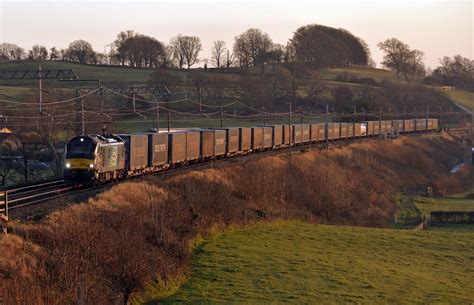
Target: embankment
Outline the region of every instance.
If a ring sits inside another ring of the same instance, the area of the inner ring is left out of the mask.
[[[453,176],[447,176],[448,171],[463,158],[464,148],[447,135],[425,135],[420,137],[357,144],[328,151],[317,151],[277,157],[266,157],[246,162],[237,162],[223,168],[189,172],[164,181],[160,180],[150,183],[122,183],[85,204],[73,206],[53,214],[39,224],[13,223],[10,229],[13,233],[3,237],[0,243],[1,258],[0,265],[5,287],[5,299],[7,304],[108,304],[128,301],[133,294],[139,293],[148,282],[155,281],[160,286],[165,287],[185,276],[192,252],[192,245],[202,236],[229,225],[239,225],[277,219],[302,219],[316,222],[362,226],[383,227],[391,225],[396,208],[395,196],[405,187],[433,185],[436,189],[463,188],[473,179],[472,167],[466,167]]]

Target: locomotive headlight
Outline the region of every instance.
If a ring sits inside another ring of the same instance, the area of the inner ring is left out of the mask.
[[[94,166],[94,164],[92,162],[90,165],[89,163],[89,168],[93,168]]]
[[[70,168],[71,166],[71,164],[70,163],[66,163],[65,166],[66,168]]]

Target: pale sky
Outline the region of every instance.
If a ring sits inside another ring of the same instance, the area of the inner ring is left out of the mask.
[[[26,49],[35,44],[40,44],[49,47],[65,48],[72,40],[83,39],[90,41],[96,51],[104,52],[104,46],[112,42],[120,31],[129,29],[152,36],[165,43],[179,33],[199,36],[204,44],[200,59],[210,57],[210,48],[214,40],[225,40],[228,47],[232,47],[234,37],[251,27],[259,28],[270,35],[274,42],[285,44],[299,26],[316,23],[338,28],[344,28],[366,41],[378,66],[382,58],[382,53],[376,48],[377,43],[387,38],[395,37],[424,52],[426,65],[433,68],[437,66],[440,57],[458,54],[473,59],[474,46],[473,31],[474,23],[473,19],[474,11],[472,0],[385,0],[345,1],[338,0],[312,1],[271,1],[267,0],[245,1],[136,1],[44,1],[0,0],[0,42],[14,43]]]

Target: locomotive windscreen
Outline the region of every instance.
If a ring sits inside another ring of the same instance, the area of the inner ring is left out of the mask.
[[[90,138],[86,137],[76,137],[67,142],[66,157],[67,159],[74,158],[79,158],[94,159],[94,153],[96,145]]]

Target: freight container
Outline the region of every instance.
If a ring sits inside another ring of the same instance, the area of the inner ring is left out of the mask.
[[[290,143],[290,125],[283,125],[283,144],[285,145],[289,145]]]
[[[175,164],[182,163],[186,161],[186,141],[187,139],[186,132],[172,132],[174,133],[169,133],[169,143],[168,147],[169,155],[169,161],[171,164]]]
[[[374,134],[374,121],[364,121],[366,122],[362,122],[366,125],[366,134],[364,135],[369,136],[373,136]]]
[[[380,121],[373,121],[373,134],[375,135],[379,135],[380,133]]]
[[[389,120],[384,121],[386,122],[386,131],[392,133],[393,133],[394,129],[392,128],[394,128],[392,124],[392,122],[393,121]]]
[[[226,150],[228,155],[232,155],[238,152],[239,150],[239,129],[237,128],[227,128],[225,129],[226,133],[226,140],[227,146]]]
[[[319,124],[311,124],[310,127],[310,141],[312,142],[316,142],[318,141],[319,133]]]
[[[149,133],[148,136],[148,144],[149,142],[148,151],[148,167],[155,167],[162,166],[168,163],[168,133]]]
[[[118,136],[123,139],[125,144],[126,158],[126,166],[127,170],[132,171],[138,171],[142,170],[146,168],[148,164],[148,135],[144,134],[122,134]]]
[[[263,129],[263,148],[271,148],[273,145],[273,127],[262,127]]]
[[[200,132],[198,131],[187,131],[186,134],[186,161],[192,161],[200,159],[200,151],[201,147],[200,142]]]
[[[364,123],[354,123],[354,133],[355,137],[359,137],[366,136],[367,134],[367,125]]]
[[[292,125],[292,143],[295,144],[300,144],[302,141],[302,125],[298,124],[296,125]]]
[[[322,142],[326,140],[327,125],[324,123],[320,123],[318,129],[319,133],[318,137],[318,141]]]
[[[302,124],[302,143],[308,143],[310,140],[310,125],[308,124]]]
[[[404,132],[411,132],[415,131],[415,120],[411,119],[407,119],[409,120],[404,120]]]
[[[239,150],[242,154],[243,153],[250,151],[252,147],[252,138],[251,133],[252,135],[251,128],[249,127],[239,127]]]
[[[326,131],[325,136],[328,141],[333,141],[334,139],[334,127],[333,123],[327,123],[326,126]]]
[[[213,130],[203,129],[204,130],[200,130],[200,139],[201,145],[200,150],[201,158],[205,159],[212,158],[214,155],[214,132]]]
[[[438,119],[433,119],[433,130],[438,130],[439,123]]]
[[[225,156],[226,154],[226,131],[224,130],[213,130],[214,132],[214,156],[217,157]]]
[[[354,136],[354,123],[347,123],[347,137],[349,138],[353,138]]]
[[[380,134],[383,134],[387,132],[388,130],[387,131],[387,126],[386,121],[379,121],[380,125],[379,123],[380,129]]]
[[[334,131],[333,135],[333,139],[340,139],[341,135],[340,123],[332,123],[333,125]]]
[[[251,137],[252,149],[255,150],[259,150],[263,149],[263,127],[251,127]]]
[[[392,123],[393,128],[394,132],[401,133],[405,130],[403,130],[404,127],[403,120],[393,120]]]
[[[345,139],[347,138],[348,128],[347,123],[340,123],[340,137],[341,139]]]
[[[415,122],[415,130],[418,131],[426,131],[426,123],[427,123],[426,119],[416,119]]]
[[[283,128],[285,128],[281,125],[274,125],[272,129],[273,145],[273,146],[278,147],[282,146],[284,144],[283,137]]]

